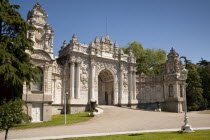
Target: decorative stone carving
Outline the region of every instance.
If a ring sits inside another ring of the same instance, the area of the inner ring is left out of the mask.
[[[98,81],[96,77],[94,79],[94,88],[97,88],[98,86]]]
[[[71,56],[70,60],[69,61],[70,65],[72,63],[75,63],[77,60],[75,56]]]
[[[123,73],[123,82],[124,88],[127,88],[128,84],[128,78],[126,73]]]
[[[27,19],[29,24],[31,24],[37,28],[38,30],[34,32],[35,31],[29,31],[28,33],[30,38],[35,42],[34,47],[39,49],[44,50],[49,53],[53,53],[53,46],[54,32],[51,27],[46,21],[48,16],[44,10],[43,10],[41,5],[38,3],[37,3],[32,10],[29,11]]]
[[[34,22],[45,23],[48,16],[46,12],[42,9],[42,7],[38,2],[33,8],[33,9],[29,11],[27,18],[30,22]]]
[[[99,38],[96,36],[95,41],[94,41],[96,46],[99,46],[100,42]]]
[[[51,59],[49,55],[43,52],[40,51],[36,52],[30,56],[34,59],[37,59],[42,60],[51,61]]]
[[[66,40],[64,40],[63,45],[61,48],[62,49],[66,48],[67,44]]]
[[[30,39],[34,39],[33,38],[35,34],[35,32],[29,32],[28,30],[28,36]]]
[[[43,37],[43,30],[41,29],[37,30],[39,31],[35,31],[35,37],[36,41],[41,41]]]
[[[81,81],[83,85],[83,88],[87,88],[88,76],[87,72],[85,68],[82,68],[82,72],[80,78]]]
[[[73,34],[72,39],[71,41],[70,39],[70,44],[73,45],[78,44],[78,42],[76,34]]]
[[[170,74],[171,73],[177,73],[181,70],[182,64],[181,60],[179,58],[179,54],[177,53],[176,52],[173,48],[169,51],[171,52],[167,55],[168,59],[166,62],[166,67],[165,69],[166,73]]]
[[[56,87],[57,89],[61,89],[61,82],[58,82]]]

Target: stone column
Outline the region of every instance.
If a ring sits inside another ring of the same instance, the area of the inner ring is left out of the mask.
[[[75,64],[76,63],[72,62],[70,64],[70,95],[71,99],[72,99],[76,98],[74,96],[74,81],[75,83],[74,77],[75,71],[74,73],[75,68],[74,70],[75,66]]]
[[[120,66],[119,73],[119,98],[118,96],[119,100],[119,102],[118,100],[120,106],[122,103],[123,87],[123,79],[124,81],[123,76],[123,72],[121,67]]]
[[[95,70],[95,64],[92,60],[91,63],[91,67],[90,65],[91,69],[90,70],[91,72],[90,77],[91,75],[90,80],[90,99],[95,99],[94,86]]]
[[[133,80],[132,78],[133,82],[133,99],[136,100],[136,71],[134,69],[133,74]]]
[[[132,68],[130,65],[129,72],[129,104],[133,103],[132,102],[133,96],[132,98],[133,94],[133,79],[132,72]]]
[[[178,94],[180,92],[179,87],[179,83],[180,82],[176,81],[174,87],[173,85],[174,88],[173,93],[175,94],[173,94],[175,98],[178,98],[179,97]]]
[[[76,71],[77,75],[76,73],[76,99],[79,99],[80,97],[80,64],[82,63],[78,62],[77,64]]]

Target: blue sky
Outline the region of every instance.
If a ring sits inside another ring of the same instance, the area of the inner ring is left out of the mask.
[[[89,44],[96,36],[101,37],[106,35],[106,16],[107,18],[107,24],[108,34],[112,40],[117,42],[120,46],[126,46],[128,42],[136,41],[142,44],[146,48],[151,48],[162,49],[169,52],[172,46],[181,56],[185,56],[193,62],[196,63],[203,58],[210,61],[210,0],[10,0],[11,4],[17,4],[22,7],[19,11],[24,19],[26,19],[28,11],[32,9],[36,2],[40,3],[48,14],[48,22],[52,27],[55,32],[54,49],[55,55],[58,55],[58,51],[64,40],[69,41],[74,33],[77,35],[79,42]]]

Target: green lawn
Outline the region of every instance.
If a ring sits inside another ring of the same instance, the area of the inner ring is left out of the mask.
[[[198,130],[194,132],[196,133],[187,133],[169,132],[161,132],[145,133],[131,134],[115,135],[103,136],[91,137],[75,138],[61,139],[64,140],[210,140],[210,130]]]
[[[64,125],[64,115],[53,115],[51,121],[36,123],[23,124],[19,124],[12,128],[13,129],[20,129],[31,128],[42,127],[53,126],[60,125]],[[81,122],[86,121],[92,118],[93,117],[88,116],[88,113],[90,112],[82,112],[84,113],[68,114],[66,115],[67,119],[66,120],[67,124],[69,124]]]

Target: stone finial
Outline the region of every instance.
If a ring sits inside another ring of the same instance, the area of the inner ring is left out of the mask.
[[[95,43],[99,43],[100,41],[98,37],[96,35],[95,42]]]
[[[110,39],[108,35],[106,35],[106,36],[101,38],[101,43],[107,44],[107,45],[111,46],[113,44],[111,39]]]
[[[64,49],[67,45],[66,39],[65,41],[64,39],[63,46],[62,44],[61,49]]]
[[[67,44],[66,40],[64,40],[63,45],[64,46],[68,45]]]
[[[132,49],[129,49],[129,54],[130,56],[134,53],[132,53]]]
[[[179,55],[174,49],[173,47],[170,51],[170,52],[167,56],[168,60],[167,58],[166,65],[166,73],[176,73],[180,71],[182,66],[181,60],[179,59]]]
[[[101,41],[100,39],[101,43],[105,43],[105,38],[103,37],[101,37]]]
[[[113,44],[111,39],[110,39],[108,35],[106,35],[105,40],[106,43],[110,45],[112,45]]]
[[[119,50],[119,54],[124,55],[124,51],[120,48]]]
[[[28,12],[27,20],[32,19],[37,20],[41,20],[39,19],[43,18],[46,23],[46,20],[48,16],[46,12],[44,11],[46,10],[43,10],[42,6],[40,6],[42,5],[37,2],[33,8],[33,9]],[[35,18],[37,17],[41,17],[42,18]]]
[[[115,41],[114,46],[114,48],[118,48],[118,45]]]
[[[38,1],[34,6],[33,9],[42,9],[42,7],[39,3]]]
[[[77,37],[76,34],[73,34],[72,39],[76,39],[77,41]]]
[[[105,38],[106,40],[110,40],[109,36],[107,34]]]
[[[140,76],[141,74],[141,77],[145,77],[146,76],[144,72],[141,72]]]
[[[175,51],[173,47],[171,48],[173,49],[171,49],[169,54],[167,56],[169,61],[170,58],[171,59],[175,59],[179,60],[179,54]]]
[[[91,42],[89,46],[93,48],[95,47],[95,43],[93,42]]]
[[[78,44],[78,40],[76,34],[73,34],[72,39],[71,41],[70,39],[70,44],[74,44],[72,45],[77,44]]]

